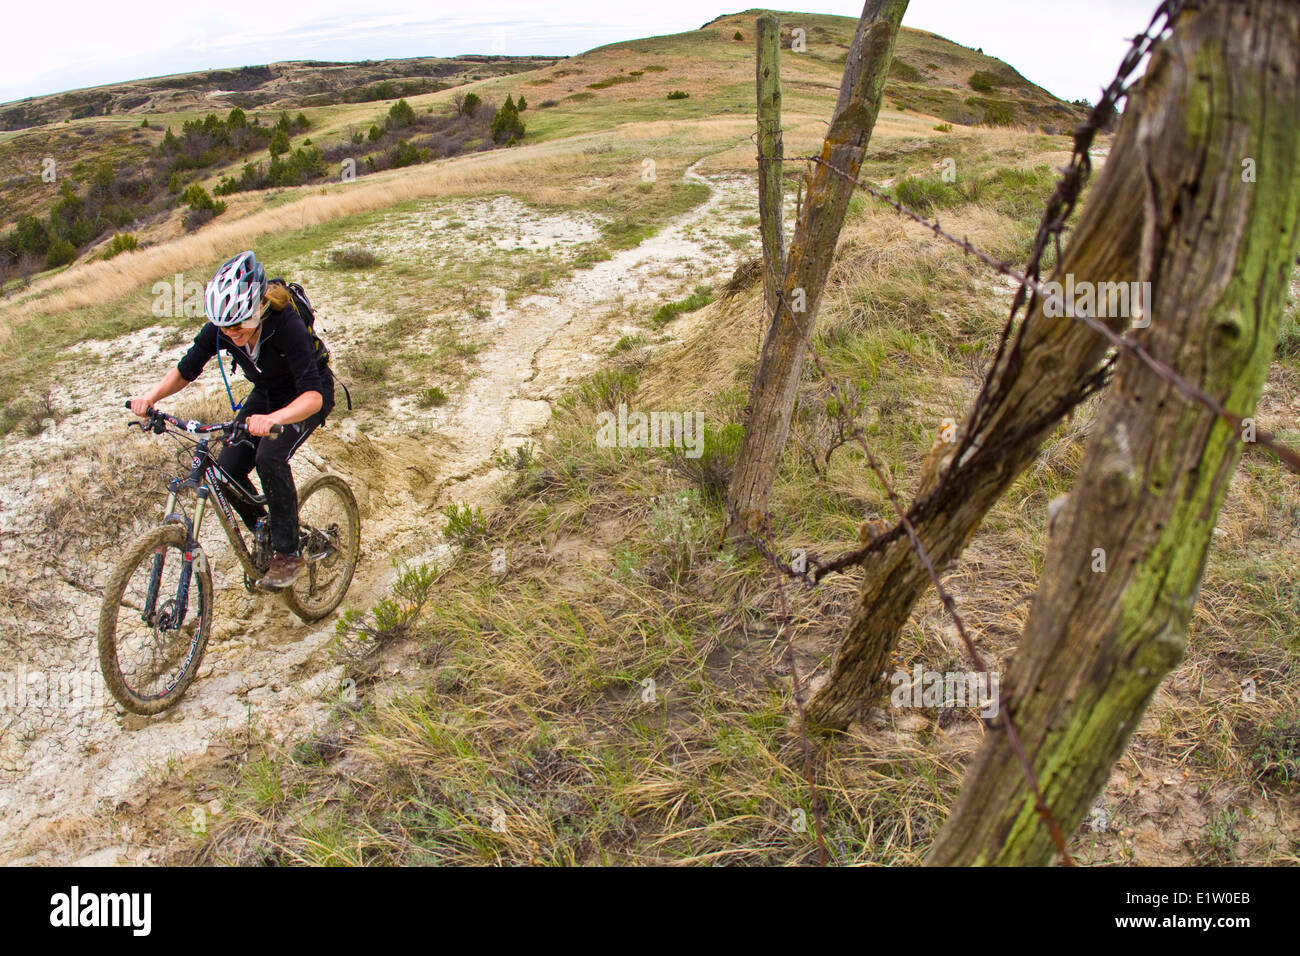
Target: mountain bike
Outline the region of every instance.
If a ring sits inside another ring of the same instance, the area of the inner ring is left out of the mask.
[[[126,710],[143,715],[157,714],[176,704],[195,677],[202,661],[213,623],[212,567],[198,539],[209,500],[215,501],[217,517],[242,568],[245,588],[257,592],[255,582],[267,572],[272,556],[269,526],[264,516],[246,544],[241,518],[232,510],[231,499],[264,512],[266,496],[253,494],[219,468],[215,446],[255,441],[244,423],[200,424],[151,409],[144,420],[127,425],[174,439],[189,457],[191,469],[186,479],[172,478],[162,523],[137,537],[114,568],[106,586],[98,626],[98,651],[102,673],[113,696]],[[291,586],[277,593],[304,623],[324,618],[340,604],[351,582],[360,551],[360,519],[355,497],[344,479],[325,473],[308,480],[299,490],[300,552],[305,560],[304,570]],[[178,503],[186,491],[195,495],[192,519]]]

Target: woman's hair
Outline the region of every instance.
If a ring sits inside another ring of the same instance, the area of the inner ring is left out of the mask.
[[[282,310],[290,304],[291,298],[290,294],[285,286],[278,283],[268,284],[262,300],[276,311]]]

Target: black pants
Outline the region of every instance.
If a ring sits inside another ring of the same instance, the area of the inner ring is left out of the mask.
[[[248,476],[255,466],[267,501],[273,550],[278,553],[296,554],[298,550],[298,498],[289,460],[314,429],[323,422],[331,408],[323,406],[321,410],[302,422],[285,426],[279,435],[254,439],[255,446],[246,442],[226,446],[219,455],[218,466],[233,480],[251,494],[255,493]],[[255,388],[244,402],[237,416],[241,422],[254,414],[268,414],[273,411],[263,390]],[[261,508],[246,504],[231,496],[231,504],[251,530],[265,513]]]

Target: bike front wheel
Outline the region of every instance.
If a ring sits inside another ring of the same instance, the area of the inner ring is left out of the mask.
[[[335,475],[319,475],[306,483],[299,492],[300,549],[306,566],[294,583],[282,593],[289,608],[304,622],[313,622],[331,613],[342,601],[350,585],[360,552],[360,522],[359,511],[353,492],[343,479]]]
[[[102,673],[113,697],[127,710],[140,715],[158,714],[176,704],[195,677],[204,655],[210,633],[213,590],[210,570],[205,563],[191,565],[188,587],[182,587],[185,558],[186,530],[180,524],[169,524],[146,531],[132,543],[106,583],[98,630],[98,651]]]

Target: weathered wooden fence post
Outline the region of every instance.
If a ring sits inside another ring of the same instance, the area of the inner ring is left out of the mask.
[[[734,542],[743,541],[746,531],[759,531],[768,520],[770,491],[788,435],[806,352],[805,339],[810,339],[821,296],[854,185],[825,165],[817,163],[810,177],[807,194],[787,259],[778,306],[772,314],[750,396],[746,428],[727,496],[728,522],[727,537]],[[867,0],[848,55],[836,109],[820,154],[822,161],[856,179],[878,114],[896,36],[909,0]]]
[[[1105,783],[1162,679],[1183,656],[1186,633],[1202,577],[1215,522],[1242,450],[1230,427],[1137,359],[1125,353],[1094,427],[1079,477],[1056,523],[1038,593],[1002,694],[1050,811],[1067,834],[1077,827]],[[1206,0],[1181,14],[1169,41],[1153,54],[1147,78],[1129,107],[1141,127],[1149,244],[1144,251],[1153,293],[1143,344],[1154,357],[1240,415],[1251,416],[1264,386],[1300,237],[1300,126],[1278,118],[1300,116],[1300,7],[1291,0]],[[1050,863],[1055,851],[1003,730],[993,729],[967,771],[960,795],[926,862],[937,865]],[[1255,176],[1242,175],[1247,160]]]
[[[780,285],[785,269],[785,248],[783,224],[783,204],[780,59],[780,21],[773,13],[765,12],[756,20],[756,73],[758,152],[758,188],[766,314],[770,317],[776,313]]]

